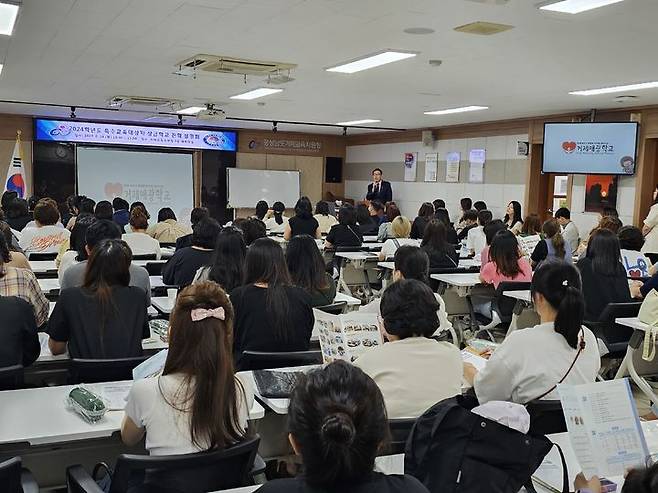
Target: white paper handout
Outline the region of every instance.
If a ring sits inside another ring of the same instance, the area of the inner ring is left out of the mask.
[[[531,235],[529,236],[517,236],[518,241],[521,248],[525,255],[526,256],[530,256],[533,252],[538,243],[542,240],[540,235]]]
[[[628,379],[620,379],[576,386],[561,384],[558,388],[572,447],[585,476],[611,477],[622,476],[627,469],[645,465],[649,453],[644,435],[640,423]]]
[[[461,352],[462,359],[464,363],[469,363],[473,365],[478,371],[482,371],[486,365],[488,360],[480,356],[475,354],[467,349],[463,349]]]
[[[108,410],[123,410],[126,404],[127,398],[133,383],[132,381],[125,381],[121,382],[115,382],[96,385],[93,390],[105,400],[108,406]]]
[[[133,369],[133,379],[137,380],[150,377],[159,376],[164,368],[168,352],[165,348],[164,350],[160,351]]]
[[[333,315],[314,309],[315,321],[315,330],[318,334],[324,362],[329,363],[336,360],[343,360],[353,362],[363,351],[383,345],[383,338],[379,328],[378,314],[353,312],[339,315]]]

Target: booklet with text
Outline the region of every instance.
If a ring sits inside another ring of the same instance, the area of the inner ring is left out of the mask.
[[[315,321],[315,330],[318,334],[324,362],[329,363],[336,360],[343,360],[352,362],[363,352],[371,348],[381,346],[384,342],[379,326],[379,319],[378,314],[354,312],[338,315],[333,315],[314,309]]]

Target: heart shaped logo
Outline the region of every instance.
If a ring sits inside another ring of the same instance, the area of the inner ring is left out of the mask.
[[[577,146],[576,142],[571,141],[567,141],[562,143],[562,147],[565,152],[570,153],[574,152]]]
[[[628,276],[634,279],[643,277],[642,276],[642,271],[637,269],[632,269],[628,270]]]
[[[121,183],[106,183],[104,187],[106,198],[111,199],[115,197],[120,197],[123,192],[123,187]]]

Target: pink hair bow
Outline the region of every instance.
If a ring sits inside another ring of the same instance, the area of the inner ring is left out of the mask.
[[[196,308],[191,311],[191,318],[193,322],[200,321],[209,318],[215,318],[221,320],[225,320],[225,311],[223,307],[219,307],[214,309],[210,309]]]

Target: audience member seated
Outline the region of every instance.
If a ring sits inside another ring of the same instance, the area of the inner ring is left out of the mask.
[[[358,226],[362,236],[370,235],[374,235],[378,234],[380,223],[376,218],[371,217],[369,210],[367,206],[363,204],[358,204],[356,207],[356,218]]]
[[[379,254],[379,259],[383,261],[393,256],[398,248],[403,245],[410,245],[419,246],[419,240],[410,239],[411,225],[410,220],[403,216],[396,217],[392,224],[392,230],[393,238],[385,241]]]
[[[234,375],[231,343],[234,315],[232,306],[225,292],[214,282],[205,281],[185,288],[178,296],[170,318],[168,354],[162,375],[156,378],[146,378],[134,382],[128,397],[121,432],[122,441],[129,446],[137,445],[146,434],[145,449],[153,456],[183,454],[225,448],[243,440],[246,431],[248,415],[254,399],[252,388]]]
[[[623,226],[618,232],[618,239],[620,244],[622,264],[627,271],[627,277],[631,278],[648,277],[653,274],[655,270],[650,259],[642,253],[642,249],[645,242],[645,239],[640,229],[634,226]]]
[[[376,201],[372,201],[368,207],[368,211],[372,221],[375,223],[377,231],[381,224],[388,221],[388,219],[385,213],[385,209],[384,205],[380,202]]]
[[[94,215],[97,219],[102,220],[109,220],[113,221],[113,209],[112,204],[108,201],[104,200],[98,202],[94,210]],[[123,228],[119,225],[120,229]]]
[[[562,229],[562,235],[565,240],[565,242],[569,244],[573,253],[577,251],[580,240],[580,235],[577,227],[573,221],[571,221],[571,214],[569,208],[562,207],[555,212],[555,216]]]
[[[479,212],[483,210],[487,210],[487,206],[485,202],[483,201],[475,201],[473,204],[473,209]]]
[[[605,229],[611,231],[616,235],[621,228],[622,224],[618,217],[614,216],[610,216],[602,215],[598,224],[595,228],[592,229],[588,238],[582,241],[578,248],[577,252],[579,259],[582,258],[588,254],[588,245],[594,232],[601,229]]]
[[[129,206],[128,202],[124,199],[120,197],[115,197],[112,202],[113,211],[113,215],[112,220],[121,227],[125,227],[129,223],[130,217]]]
[[[433,218],[435,212],[432,203],[426,202],[421,205],[418,212],[418,216],[413,220],[410,236],[410,238],[415,239],[422,239],[424,234],[426,224]]]
[[[209,218],[205,218],[195,225],[193,232],[192,246],[178,250],[174,254],[166,263],[163,267],[162,272],[163,282],[168,285],[178,286],[182,287],[191,284],[195,277],[196,273],[200,267],[210,264],[218,234],[221,229],[219,223],[215,219]]]
[[[158,213],[158,220],[157,224],[150,226],[147,233],[161,243],[174,243],[181,237],[191,233],[191,228],[188,227],[178,222],[174,211],[170,208],[166,207],[161,209]]]
[[[493,218],[491,211],[486,210],[478,211],[477,220],[477,226],[469,230],[466,239],[466,249],[469,255],[470,256],[474,256],[482,252],[486,245],[486,237],[484,232],[484,228]]]
[[[29,214],[34,218],[34,211],[39,202],[50,204],[57,211],[58,219],[54,225],[58,227],[63,228],[64,226],[61,221],[61,217],[58,204],[55,200],[49,197],[45,197],[39,200],[37,200],[33,195],[28,201]],[[37,224],[35,220],[33,220],[26,224],[24,229],[27,228],[36,228]]]
[[[363,240],[363,236],[357,222],[356,209],[350,204],[344,204],[339,210],[338,218],[339,224],[333,226],[326,238],[325,243],[325,249],[329,250],[341,247],[361,247]]]
[[[98,220],[93,215],[87,214],[83,214],[78,217],[72,230],[69,242],[69,249],[63,252],[60,248],[60,254],[56,260],[56,264],[58,268],[58,277],[61,283],[64,277],[66,270],[73,265],[88,259],[88,254],[86,250],[86,233],[88,228]]]
[[[450,220],[450,216],[448,210],[444,208],[436,210],[435,215],[436,219],[442,222],[446,229],[446,239],[449,244],[456,246],[460,243],[457,237],[457,233],[454,228]]]
[[[620,251],[619,242],[615,233],[606,229],[598,229],[591,233],[586,256],[578,261],[577,266],[582,278],[583,293],[585,301],[585,320],[596,321],[608,303],[618,303],[631,302],[632,298],[625,269],[620,261]]]
[[[142,339],[150,337],[147,310],[149,303],[145,292],[140,288],[129,286],[131,277],[130,270],[132,255],[127,244],[120,240],[104,240],[94,247],[86,264],[84,281],[81,287],[62,289],[50,319],[48,330],[49,338],[48,344],[53,355],[65,353],[67,348],[71,357],[89,359],[108,359],[142,356]],[[99,223],[109,222],[114,228],[119,227],[108,221],[99,221]]]
[[[85,233],[85,246],[86,256],[81,256],[78,250],[78,256],[81,260],[67,268],[63,274],[60,283],[60,290],[83,286],[85,279],[87,267],[87,259],[91,254],[94,249],[102,240],[111,239],[120,239],[121,235],[118,226],[112,221],[102,220],[104,221],[96,221],[88,227]],[[149,275],[145,268],[132,264],[129,267],[129,285],[140,288],[146,295],[149,305],[151,288]]]
[[[257,202],[255,209],[255,214],[253,217],[262,221],[269,219],[270,211],[268,203],[263,200]]]
[[[284,229],[284,239],[288,241],[295,236],[303,234],[309,235],[320,240],[321,236],[321,233],[318,222],[312,215],[312,206],[308,197],[301,197],[297,202],[295,206],[295,216],[289,219],[288,223]]]
[[[208,209],[204,207],[196,207],[191,210],[190,216],[190,222],[193,229],[196,224],[201,220],[205,218],[210,217]],[[192,245],[192,233],[180,237],[176,240],[176,244],[175,246],[176,250],[183,248],[188,247]]]
[[[533,278],[531,292],[535,309],[539,315],[541,323],[534,327],[512,332],[494,352],[484,368],[479,372],[470,364],[464,364],[465,379],[473,384],[475,392],[481,404],[491,401],[508,401],[523,404],[540,399],[559,399],[555,387],[561,383],[573,385],[594,383],[600,367],[600,357],[595,336],[589,329],[583,326],[584,303],[578,271],[571,265],[561,262],[545,262],[537,270]]]
[[[331,275],[326,272],[324,259],[314,239],[308,235],[299,235],[292,238],[286,247],[285,256],[292,284],[305,290],[310,296],[310,302],[312,307],[327,305],[333,303],[336,293],[336,284]]]
[[[507,229],[504,222],[499,219],[490,221],[484,228],[484,230],[486,245],[482,250],[480,254],[481,264],[481,270],[490,261],[490,257],[489,253],[491,244],[495,236],[499,231],[503,231]]]
[[[467,239],[468,233],[471,229],[476,228],[477,226],[478,211],[473,209],[471,210],[465,211],[460,224],[461,228],[457,232],[457,239],[459,243]]]
[[[540,219],[538,215],[534,213],[528,215],[523,222],[520,234],[518,235],[523,237],[540,235],[542,228],[542,224]]]
[[[4,234],[0,235],[0,297],[17,297],[25,300],[31,305],[34,311],[34,315],[37,325],[40,329],[44,329],[48,319],[49,303],[42,291],[35,276],[31,270],[13,267],[7,264],[11,257]]]
[[[457,268],[459,263],[459,255],[454,246],[447,241],[447,233],[446,228],[443,222],[436,219],[430,220],[425,228],[424,235],[420,247],[428,254],[430,265],[430,269],[434,269]]]
[[[155,258],[159,260],[161,256],[160,242],[147,233],[148,227],[148,221],[143,209],[138,207],[133,210],[130,214],[130,218],[129,223],[131,232],[123,234],[122,238],[129,246],[134,256],[155,255]]]
[[[16,198],[7,204],[5,212],[5,219],[12,229],[18,231],[22,231],[28,223],[32,221],[32,216],[28,213],[27,200]]]
[[[4,236],[7,247],[8,254],[5,259],[5,265],[12,267],[31,270],[31,267],[26,257],[14,243],[15,239],[9,225],[5,221],[0,221],[0,233]]]
[[[401,475],[387,475],[374,471],[376,457],[386,450],[389,433],[388,418],[382,393],[373,380],[361,370],[343,361],[337,361],[324,368],[310,372],[301,378],[293,391],[288,410],[288,436],[295,453],[300,456],[304,465],[304,474],[295,478],[270,481],[259,488],[259,493],[308,493],[315,492],[368,493],[427,493],[427,489],[414,477]]]
[[[466,212],[472,210],[472,199],[467,197],[460,199],[460,208],[459,219],[455,228],[458,235],[466,225],[465,221],[465,217]]]
[[[38,202],[34,212],[36,227],[24,227],[19,243],[21,248],[29,258],[30,254],[35,253],[54,254],[58,253],[59,246],[70,237],[70,232],[61,226],[57,225],[60,218],[59,211],[55,202],[50,199],[43,199]]]
[[[225,227],[218,234],[214,250],[210,264],[202,267],[197,272],[194,279],[194,283],[197,283],[210,280],[220,285],[228,294],[234,289],[242,285],[242,280],[244,272],[244,266],[247,248],[242,233],[238,228],[232,227]]]
[[[293,286],[280,245],[272,239],[262,238],[253,243],[246,254],[244,284],[231,292],[231,299],[235,312],[234,337],[234,351],[236,368],[240,368],[244,350],[272,352],[301,351],[308,350],[314,319],[310,303],[310,295],[301,288]]]
[[[67,218],[62,218],[62,221],[65,225],[68,230],[72,230],[73,226],[80,211],[80,202],[84,196],[78,195],[71,195],[67,197],[65,204],[67,211]]]
[[[440,326],[437,314],[439,304],[429,286],[418,280],[406,280],[402,279],[391,284],[384,292],[380,305],[385,338],[389,341],[382,346],[363,352],[354,363],[376,382],[383,394],[389,419],[417,417],[434,404],[461,393],[463,365],[459,349],[451,343],[437,341],[431,338]]]
[[[284,214],[285,212],[285,206],[282,202],[278,201],[273,204],[272,209],[272,217],[265,220],[265,226],[267,230],[271,233],[278,234],[282,234],[285,230],[289,220]]]
[[[503,220],[509,230],[513,232],[516,236],[521,232],[523,225],[523,219],[521,205],[518,201],[511,201],[508,205],[506,210],[506,214]]]
[[[377,238],[378,242],[383,242],[388,239],[393,237],[391,230],[392,222],[395,218],[400,216],[401,212],[395,203],[389,203],[386,207],[386,215],[388,220],[380,225],[378,229]]]
[[[545,221],[542,227],[543,238],[536,246],[531,255],[531,263],[533,267],[537,267],[541,263],[547,260],[553,260],[558,259],[572,264],[572,252],[569,244],[566,243],[561,233],[561,228],[556,219],[550,219]]]
[[[233,225],[242,231],[245,242],[248,248],[255,240],[268,236],[265,224],[260,220],[253,218],[239,218],[234,221]]]
[[[147,219],[148,222],[151,218],[150,214],[143,203],[139,201],[135,201],[137,202],[133,202],[130,206],[129,213],[130,214],[137,208],[141,208]],[[125,232],[131,232],[131,229],[129,224],[125,226]]]
[[[333,225],[338,224],[337,218],[330,214],[329,203],[325,201],[320,201],[316,203],[316,204],[314,217],[318,223],[322,234],[327,234]]]
[[[33,307],[25,300],[15,296],[0,296],[0,339],[0,368],[18,365],[29,366],[39,357],[41,349]]]
[[[444,200],[442,199],[436,199],[432,202],[433,208],[434,206],[435,213],[440,209],[444,209],[446,208],[446,204]]]

